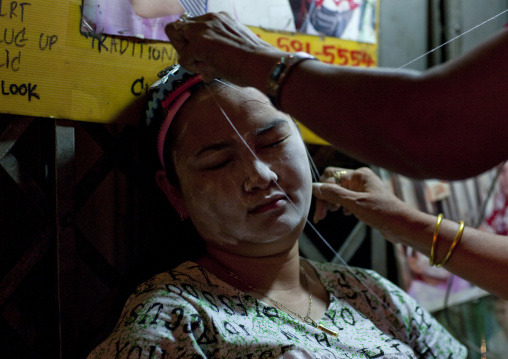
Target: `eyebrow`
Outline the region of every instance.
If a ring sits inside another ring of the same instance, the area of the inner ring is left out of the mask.
[[[216,143],[206,146],[200,150],[196,153],[195,157],[198,157],[204,153],[208,151],[218,151],[232,146],[232,145],[231,141],[224,141],[222,142]]]
[[[282,125],[283,125],[287,124],[287,120],[283,119],[275,119],[270,122],[270,123],[263,127],[255,130],[253,133],[257,136],[262,135],[269,131],[274,129]]]
[[[287,120],[283,119],[275,119],[269,122],[266,126],[257,129],[252,132],[255,136],[261,136],[281,126],[288,124]],[[211,144],[203,148],[197,152],[195,156],[198,157],[204,153],[208,151],[218,151],[232,146],[233,144],[231,140],[228,140],[220,142]]]

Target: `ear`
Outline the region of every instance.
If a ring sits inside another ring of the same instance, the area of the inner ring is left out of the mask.
[[[165,194],[167,198],[171,204],[178,213],[181,219],[185,219],[189,217],[188,213],[183,202],[182,195],[179,189],[172,184],[167,178],[165,170],[158,170],[155,175],[156,182],[158,186]]]

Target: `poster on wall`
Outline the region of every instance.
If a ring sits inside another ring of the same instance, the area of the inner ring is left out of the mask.
[[[82,31],[101,33],[118,36],[130,36],[148,39],[165,41],[169,40],[163,30],[166,24],[175,20],[184,12],[197,16],[210,12],[226,11],[243,24],[268,30],[283,31],[313,35],[333,37],[357,42],[376,43],[377,39],[376,28],[376,14],[377,0],[215,0],[83,0],[83,11]]]
[[[130,0],[42,0],[0,2],[0,86],[0,113],[106,123],[117,122],[128,123],[139,122],[144,113],[143,108],[149,86],[157,80],[157,74],[165,68],[177,62],[177,55],[170,42],[161,40],[163,25],[172,19],[178,18],[179,14],[153,18],[143,18],[137,15]],[[377,44],[281,30],[269,30],[262,27],[248,26],[252,31],[266,42],[287,52],[304,51],[313,55],[323,62],[344,66],[377,67]],[[271,1],[264,14],[257,13],[256,18],[261,21],[258,25],[274,26],[268,16],[272,13],[294,15],[293,8],[280,11],[277,1]],[[350,1],[351,6],[356,5],[352,11],[361,11],[361,2]],[[218,0],[204,9],[229,2]],[[235,1],[228,4],[243,4]],[[155,5],[157,0],[149,0]],[[161,1],[170,4],[170,0]],[[349,22],[353,23],[353,14]],[[340,2],[344,7],[347,2]],[[284,20],[281,24],[289,24]]]

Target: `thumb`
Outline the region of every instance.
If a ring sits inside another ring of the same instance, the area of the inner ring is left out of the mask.
[[[337,184],[325,183],[318,182],[312,184],[312,192],[314,196],[318,199],[328,202],[341,205],[344,201],[344,196],[348,195],[352,192],[348,190]]]
[[[312,184],[312,189],[313,195],[317,198],[316,202],[314,218],[314,224],[321,220],[325,218],[330,208],[330,204],[336,208],[339,208],[344,201],[344,196],[351,191],[348,190],[336,184],[318,182]]]

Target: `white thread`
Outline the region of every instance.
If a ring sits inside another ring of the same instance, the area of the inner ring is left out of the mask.
[[[312,176],[315,182],[318,182],[320,178],[318,169],[317,168],[307,147],[306,145],[305,147],[311,169]]]
[[[246,96],[256,100],[256,101],[260,102],[262,102],[258,100],[260,99],[256,99],[251,95],[242,90],[242,88],[237,87],[232,84],[222,81],[218,79],[213,80],[217,82],[218,82],[235,90],[238,91]],[[269,103],[268,99],[267,101],[261,103],[265,103],[267,104]]]
[[[315,181],[319,181],[319,172],[314,162],[313,161],[309,151],[307,147],[305,145],[307,155],[309,159],[309,164],[310,162],[312,176]],[[256,99],[251,95],[244,91],[240,88],[231,84],[225,82],[218,79],[213,80],[215,81],[233,89],[240,92],[246,96],[257,101],[259,101],[260,100]],[[215,98],[214,97],[215,102],[216,102],[223,113],[224,115],[224,112],[220,106]],[[268,102],[270,101],[263,102],[267,104],[270,103]],[[226,118],[228,117],[225,114]]]
[[[335,257],[339,259],[344,266],[360,284],[364,286],[371,295],[375,298],[392,314],[397,314],[398,310],[390,307],[369,288],[358,277],[352,269],[331,245],[325,239],[307,218],[306,222],[335,256]],[[508,8],[493,17],[477,25],[463,33],[457,36],[437,47],[420,56],[400,67],[397,69],[401,69],[433,52],[473,30],[479,27],[505,13],[508,12]],[[256,160],[259,160],[256,155],[238,131],[221,106],[210,89],[206,86],[212,97],[228,122]],[[276,185],[295,209],[297,208],[296,206],[276,181],[273,181]],[[245,93],[241,89],[219,80],[215,80],[233,89],[237,90],[250,97],[250,95]],[[307,149],[310,163],[311,171],[315,175],[313,170],[318,171]],[[396,332],[398,330],[392,322],[386,321]]]
[[[398,68],[397,69],[397,70],[401,69],[414,62],[422,58],[435,51],[453,41],[459,38],[473,30],[496,18],[505,13],[508,12],[508,8],[500,13],[481,23],[477,25],[463,33],[453,38],[433,49],[416,58],[402,66]]]
[[[358,277],[352,269],[340,256],[312,224],[307,218],[306,222],[313,230],[318,236],[332,252],[341,262],[344,266],[352,275],[358,282],[361,285],[375,298],[379,301],[383,307],[387,309],[390,313],[396,315],[399,310],[395,310],[389,306],[378,296],[373,292],[371,288],[367,287]],[[245,145],[256,160],[260,161],[260,160],[241,135],[223,109],[211,90],[206,86],[207,89],[219,108],[222,113],[227,120],[230,125],[241,140]],[[274,181],[277,187],[284,195],[290,204],[296,209],[298,208],[294,203],[280,186],[277,181]],[[400,329],[395,327],[394,323],[387,321],[387,322],[394,330],[395,333]],[[362,296],[363,299],[367,301],[365,297]]]

